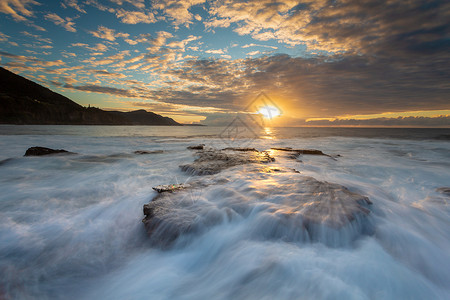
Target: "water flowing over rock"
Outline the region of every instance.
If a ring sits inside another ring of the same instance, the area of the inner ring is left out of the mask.
[[[324,153],[320,150],[312,149],[294,149],[290,147],[273,147],[270,149],[271,153],[275,152],[284,152],[288,153],[289,157],[295,159],[302,155],[316,155],[329,157],[333,159],[336,159],[332,156]],[[340,157],[340,155],[336,155],[336,157]]]
[[[158,193],[167,192],[172,192],[178,190],[184,189],[189,187],[189,185],[185,184],[173,184],[169,185],[159,185],[155,187],[153,187],[153,190],[157,191]]]
[[[442,188],[437,188],[436,191],[441,193],[447,196],[450,196],[450,187],[440,187]]]
[[[198,144],[200,145],[188,146],[187,149],[192,150],[203,150],[205,145],[203,144]]]
[[[248,222],[248,239],[279,239],[289,242],[319,242],[335,247],[349,245],[362,235],[374,233],[374,225],[369,217],[371,201],[367,197],[352,191],[341,185],[317,180],[312,177],[301,175],[296,169],[270,165],[275,159],[266,152],[249,149],[245,150],[225,149],[221,150],[208,149],[197,152],[195,163],[182,166],[182,169],[197,175],[215,175],[198,177],[187,186],[179,189],[160,189],[160,193],[149,203],[145,205],[143,222],[153,244],[165,248],[175,243],[183,243],[217,225],[238,222]],[[242,181],[238,186],[226,179],[226,172],[232,172]],[[238,165],[243,167],[229,171],[225,169]],[[171,193],[161,193],[167,190]],[[200,195],[194,195],[200,190]]]
[[[63,149],[53,149],[44,147],[40,147],[36,146],[37,147],[32,147],[28,149],[27,150],[24,156],[41,156],[55,154],[76,154]]]
[[[165,152],[162,150],[155,150],[151,151],[143,150],[137,150],[132,153],[139,155],[156,154],[161,154]]]
[[[209,175],[218,173],[223,170],[234,166],[252,163],[266,163],[274,161],[274,158],[270,156],[268,152],[264,151],[259,151],[255,149],[243,148],[228,148],[221,150],[209,148],[211,149],[204,149],[196,153],[197,157],[193,163],[179,166],[183,171],[198,175]]]

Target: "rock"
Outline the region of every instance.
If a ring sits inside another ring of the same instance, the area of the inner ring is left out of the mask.
[[[319,150],[313,149],[293,149],[289,147],[283,147],[279,148],[277,147],[273,147],[275,148],[271,148],[271,150],[282,151],[288,152],[292,152],[296,154],[297,156],[300,155],[318,155],[329,156],[330,158],[330,155],[328,155]]]
[[[160,154],[165,152],[162,150],[155,150],[151,151],[141,150],[136,150],[138,151],[134,151],[133,153],[139,155],[156,154]]]
[[[260,151],[246,151],[231,149],[225,150],[210,149],[197,152],[197,158],[193,163],[179,166],[183,171],[192,173],[196,175],[207,175],[216,174],[225,169],[239,165],[253,163],[266,163],[274,161],[274,158],[269,155],[266,151],[258,152]]]
[[[76,154],[63,149],[54,149],[42,147],[35,146],[37,147],[32,147],[28,149],[27,150],[24,156],[40,156],[56,154]]]
[[[437,188],[436,191],[441,193],[447,196],[450,196],[450,187],[440,187],[442,188]]]
[[[176,190],[179,190],[184,189],[189,187],[189,185],[187,184],[172,184],[170,185],[159,185],[155,187],[151,188],[154,190],[158,192],[158,193],[167,192],[172,192]]]
[[[0,161],[0,166],[4,165],[14,160],[12,159],[14,158],[8,158]]]
[[[228,147],[221,150],[239,151],[246,152],[260,152],[257,149],[253,148],[234,147]]]
[[[208,228],[218,224],[224,220],[224,214],[219,211],[213,204],[206,201],[193,201],[187,191],[179,191],[175,193],[169,193],[166,197],[165,194],[160,194],[149,203],[144,205],[143,210],[145,217],[142,221],[152,244],[159,247],[164,248],[170,247],[181,235],[199,234]]]
[[[320,242],[332,247],[347,246],[363,235],[373,234],[374,228],[370,214],[370,207],[372,203],[367,197],[352,191],[341,185],[318,180],[314,178],[302,175],[297,170],[279,165],[266,165],[275,160],[269,153],[278,150],[261,151],[251,148],[227,148],[220,150],[208,148],[199,150],[193,163],[180,166],[185,171],[199,175],[214,174],[219,175],[204,177],[197,177],[188,185],[165,185],[154,187],[160,193],[149,203],[145,205],[143,222],[153,244],[165,248],[175,243],[187,243],[197,235],[221,223],[248,219],[248,239],[281,239],[288,242]],[[234,170],[239,181],[230,180],[220,174],[222,170],[239,165],[243,166]],[[277,148],[286,153],[297,152],[327,155],[318,150],[298,150],[290,148]],[[203,191],[207,197],[193,196],[196,191]]]
[[[187,149],[192,150],[203,150],[205,146],[204,144],[199,144],[201,145],[189,146],[188,145]]]
[[[201,177],[192,185],[192,189],[178,190],[171,193],[158,194],[152,201],[144,206],[144,225],[152,243],[160,247],[169,247],[175,242],[187,243],[196,236],[221,223],[248,218],[248,238],[268,240],[281,239],[287,242],[319,242],[332,247],[347,246],[363,235],[371,235],[374,231],[374,226],[369,218],[371,201],[367,197],[349,190],[341,185],[317,180],[311,177],[301,175],[288,168],[274,168],[267,172],[261,171],[259,166],[244,169],[249,172],[246,177],[240,174],[241,184],[233,186],[233,180],[225,181],[207,182],[208,177]],[[192,190],[198,188],[202,182],[203,195],[216,195],[208,198],[199,197],[192,199]],[[257,184],[269,178],[268,184]],[[244,183],[248,180],[249,184]]]

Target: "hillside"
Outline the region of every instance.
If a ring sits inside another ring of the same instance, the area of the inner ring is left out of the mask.
[[[181,125],[172,119],[150,112],[144,110],[140,110],[129,112],[105,111],[98,108],[87,108],[78,104],[66,97],[25,78],[0,67],[0,124],[30,124],[53,125]]]

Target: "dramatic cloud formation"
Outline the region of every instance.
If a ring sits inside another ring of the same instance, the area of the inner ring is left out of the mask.
[[[5,0],[0,2],[1,26],[0,41],[2,65],[29,78],[37,78],[51,87],[81,102],[112,108],[128,110],[144,106],[191,122],[225,120],[228,113],[245,113],[246,104],[262,91],[274,99],[283,111],[283,125],[375,126],[449,126],[450,102],[450,2],[441,0],[380,1],[370,0],[305,1],[301,0],[272,1],[268,0],[221,0],[217,1],[187,0],[146,1],[142,0],[67,0],[61,1]],[[383,118],[386,112],[398,115]],[[357,116],[371,115],[370,120]]]

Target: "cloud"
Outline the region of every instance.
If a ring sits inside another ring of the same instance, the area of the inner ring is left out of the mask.
[[[35,66],[44,67],[46,67],[61,66],[66,64],[61,60],[51,61],[43,61],[38,59],[34,57],[30,57],[19,55],[12,54],[7,52],[0,51],[0,56],[6,57],[20,62],[28,62]]]
[[[82,13],[86,13],[86,11],[78,4],[77,0],[64,0],[63,4],[62,2],[61,4],[63,8],[71,7],[78,11],[78,12]]]
[[[115,41],[117,37],[118,38],[128,38],[129,34],[128,33],[124,33],[118,32],[116,33],[114,29],[111,29],[101,25],[97,27],[97,31],[89,31],[89,33],[93,35],[95,37],[103,39],[110,41]]]
[[[89,48],[90,50],[100,52],[104,52],[108,50],[108,47],[106,45],[99,43],[98,43],[93,47]]]
[[[137,45],[139,43],[149,42],[149,41],[151,38],[151,34],[145,33],[147,34],[141,34],[134,38],[135,39],[128,38],[124,39],[124,41],[131,45]]]
[[[425,0],[412,0],[407,2],[399,0],[394,0],[386,3],[375,0],[361,1],[351,0],[335,1],[332,6],[328,1],[316,1],[302,2],[290,0],[279,2],[274,2],[270,0],[253,0],[247,1],[229,0],[212,2],[209,11],[211,18],[205,23],[205,27],[209,28],[233,26],[233,30],[242,35],[249,35],[258,40],[274,40],[291,45],[297,45],[306,44],[309,48],[333,52],[352,51],[363,53],[381,53],[389,47],[389,51],[401,50],[409,50],[442,47],[446,44],[445,38],[449,30],[448,18],[450,7],[445,1],[435,1],[431,4]],[[427,41],[433,34],[435,42]]]
[[[83,2],[87,5],[89,5],[93,6],[102,11],[107,11],[111,13],[115,13],[115,9],[113,8],[111,8],[99,3],[97,0],[86,0]]]
[[[161,48],[163,46],[166,44],[167,39],[171,38],[174,36],[170,33],[165,31],[161,31],[157,32],[157,37],[149,40],[149,42],[152,46],[146,49],[153,53],[158,52]]]
[[[122,23],[129,24],[134,24],[143,23],[147,24],[154,23],[157,21],[153,13],[149,12],[148,13],[137,11],[127,11],[123,9],[120,9],[116,11],[116,16],[120,19]]]
[[[91,92],[98,93],[107,94],[125,97],[133,97],[133,94],[128,90],[117,88],[105,86],[94,85],[90,85],[72,86],[71,84],[67,84],[63,86],[65,87],[64,88],[72,89],[87,92]]]
[[[98,60],[94,57],[92,57],[89,59],[84,62],[91,64],[89,65],[95,66],[106,65],[118,62],[118,61],[122,61],[125,57],[130,55],[130,51],[129,50],[126,50],[122,51],[117,53],[117,54],[106,57],[102,59]]]
[[[4,42],[9,41],[7,40],[11,37],[7,35],[0,32],[0,42]]]
[[[188,10],[193,6],[204,3],[206,0],[158,0],[153,3],[154,8],[162,10],[169,18],[173,20],[173,24],[176,26],[182,25],[182,24],[187,26],[192,23],[193,14]]]
[[[275,49],[275,50],[279,48],[275,46],[265,45],[264,45],[252,43],[251,44],[247,44],[242,46],[242,48],[257,47],[263,47],[268,48]]]
[[[201,36],[197,36],[191,35],[186,38],[186,39],[179,41],[173,41],[167,44],[166,46],[170,48],[179,48],[183,53],[185,50],[185,48],[187,44],[193,41],[197,40],[201,38]]]
[[[116,63],[113,67],[118,68],[124,67],[128,64],[130,64],[138,62],[144,61],[145,55],[143,54],[137,56],[127,60],[123,60],[123,59]]]
[[[76,47],[87,47],[90,45],[83,43],[72,43],[71,46]]]
[[[102,53],[107,51],[108,49],[108,47],[106,45],[99,43],[92,47],[87,44],[83,43],[72,43],[71,46],[74,47],[81,47],[91,51],[97,52],[101,52]]]
[[[145,8],[145,1],[143,0],[109,0],[112,2],[118,5],[123,5],[125,3],[129,3],[133,5],[138,8],[143,9]]]
[[[4,0],[0,1],[0,12],[3,13],[11,15],[12,18],[16,21],[26,21],[28,16],[29,17],[33,16],[33,12],[27,8],[30,5],[39,5],[41,4],[36,1],[32,0]]]
[[[378,118],[359,120],[361,119],[338,119],[330,121],[331,120],[316,120],[308,121],[303,124],[313,126],[382,126],[386,126],[393,127],[391,126],[406,127],[450,127],[450,116],[446,115],[446,116],[429,117],[415,116],[392,118]]]
[[[248,53],[247,54],[247,55],[252,56],[256,55],[261,54],[261,52],[257,50],[256,51],[252,51]]]
[[[104,77],[117,78],[122,79],[128,77],[124,74],[120,73],[116,73],[110,72],[106,70],[92,70],[92,71],[95,75]]]
[[[76,29],[73,27],[75,24],[72,20],[71,18],[67,17],[64,19],[54,13],[50,13],[45,15],[45,19],[46,19],[53,22],[56,25],[61,26],[65,29],[70,32],[76,32]]]
[[[206,50],[205,53],[216,54],[223,54],[225,53],[224,50],[220,49],[209,49],[211,50]]]
[[[38,35],[32,34],[26,31],[22,31],[21,33],[26,36],[29,37],[31,37],[41,42],[47,43],[51,44],[52,42],[52,40],[48,38],[43,38],[42,36]]]

